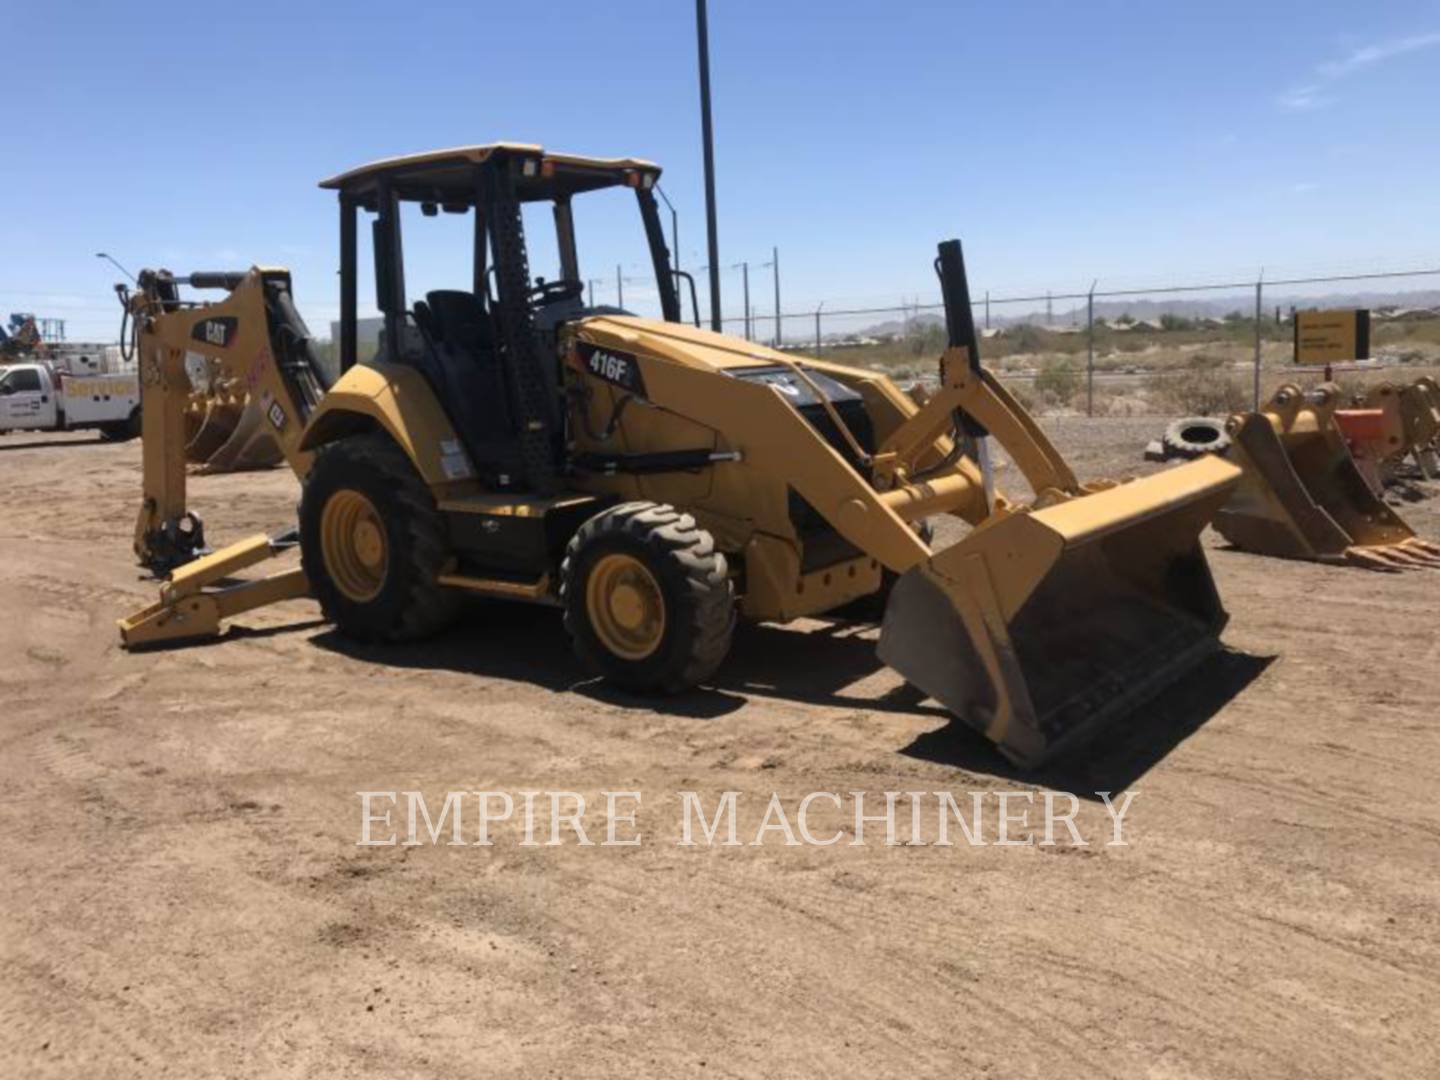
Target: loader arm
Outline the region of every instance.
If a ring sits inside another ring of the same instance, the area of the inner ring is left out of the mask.
[[[880,486],[904,483],[943,434],[971,439],[982,472],[989,468],[984,439],[993,435],[1008,451],[1042,505],[1085,493],[1063,458],[1027,412],[980,361],[979,342],[960,241],[951,239],[938,245],[935,267],[943,294],[948,343],[940,363],[941,387],[914,416],[897,428],[884,443],[875,463]],[[992,508],[989,478],[985,476],[986,496],[983,515],[1008,509],[1002,497]]]
[[[135,322],[135,342],[142,397],[143,498],[135,532],[134,548],[141,563],[160,575],[190,560],[204,549],[203,526],[186,504],[187,449],[216,435],[207,452],[227,469],[244,466],[248,456],[279,454],[299,478],[307,473],[313,452],[301,446],[302,429],[328,387],[326,377],[308,348],[308,334],[293,307],[287,270],[254,267],[247,272],[201,273],[178,279],[164,271],[143,271],[138,290],[124,299]],[[187,369],[187,357],[204,357],[212,381],[238,388],[240,404],[211,402],[197,432],[187,413],[192,407],[193,384]],[[227,289],[229,295],[212,303],[187,303],[178,298],[179,283],[202,289]],[[222,428],[213,410],[232,409]]]
[[[1102,481],[1082,485],[1032,418],[981,364],[960,243],[951,239],[940,244],[936,264],[944,297],[948,339],[938,392],[886,439],[874,463],[880,484],[913,485],[917,467],[944,433],[969,440],[984,483],[977,519],[972,499],[961,514],[977,526],[967,538],[911,566],[896,582],[886,609],[878,651],[881,659],[996,743],[1004,755],[1021,764],[1038,764],[1125,714],[1196,665],[1215,648],[1226,621],[1198,536],[1235,486],[1240,470],[1213,457],[1128,484]],[[1036,494],[1023,509],[992,494],[986,440],[993,437],[1006,449]]]
[[[1078,494],[1081,489],[1072,470],[1032,418],[991,372],[971,366],[969,347],[961,345],[948,348],[941,358],[942,386],[919,411],[891,434],[875,457],[881,486],[903,484],[908,476],[913,475],[922,457],[933,449],[936,440],[953,429],[957,412],[973,419],[1006,449],[1038,497],[1051,493]]]

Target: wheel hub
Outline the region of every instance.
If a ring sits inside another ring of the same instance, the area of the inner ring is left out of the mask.
[[[388,544],[383,522],[374,505],[366,495],[353,489],[342,489],[334,493],[326,502],[320,518],[321,546],[326,571],[340,592],[353,602],[364,603],[374,599],[381,592],[388,570]]]
[[[591,624],[604,647],[615,655],[628,660],[641,660],[652,654],[659,646],[664,634],[666,617],[663,595],[655,578],[641,560],[629,555],[616,553],[604,556],[593,566],[587,582],[586,601]]]

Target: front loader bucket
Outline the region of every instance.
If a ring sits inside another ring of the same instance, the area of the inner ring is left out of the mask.
[[[1198,536],[1237,485],[1241,471],[1221,458],[1207,457],[1159,474],[1042,509],[999,517],[899,577],[887,606],[879,646],[880,659],[990,739],[1014,763],[1033,768],[1141,704],[1213,652],[1226,619]]]
[[[1397,570],[1436,563],[1437,550],[1416,538],[1416,534],[1372,489],[1355,462],[1332,416],[1322,401],[1321,408],[1305,408],[1294,414],[1259,412],[1231,418],[1232,458],[1245,473],[1230,503],[1215,516],[1215,529],[1236,548],[1262,555],[1358,565],[1379,570]],[[1276,416],[1289,425],[1283,434],[1276,429]]]

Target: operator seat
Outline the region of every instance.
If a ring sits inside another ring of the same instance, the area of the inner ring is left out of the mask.
[[[515,435],[502,368],[495,347],[493,318],[473,293],[457,290],[437,290],[427,293],[426,300],[415,305],[415,320],[427,336],[427,374],[449,418],[473,459],[482,467],[510,468],[509,455],[496,449],[513,445]]]
[[[434,327],[434,334],[439,339],[468,351],[493,353],[493,323],[490,315],[473,293],[457,290],[436,290],[427,293],[426,300]]]

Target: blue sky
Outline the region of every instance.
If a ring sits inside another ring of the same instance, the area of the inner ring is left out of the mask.
[[[780,247],[786,309],[893,303],[936,293],[929,267],[936,239],[963,236],[973,283],[994,293],[1154,285],[1214,278],[1432,265],[1440,261],[1440,217],[1433,208],[1440,163],[1440,2],[973,3],[711,0],[722,264],[765,261]],[[666,166],[663,185],[681,212],[681,263],[693,270],[705,261],[693,19],[687,0],[424,3],[183,3],[143,13],[128,5],[7,3],[7,139],[0,188],[5,258],[0,260],[0,314],[19,309],[68,318],[71,338],[111,338],[119,319],[109,288],[117,275],[93,255],[106,249],[128,265],[190,270],[276,262],[293,268],[300,306],[322,337],[337,306],[335,199],[314,186],[321,177],[378,156],[507,137],[575,152],[647,156]],[[611,282],[617,260],[639,275],[638,223],[627,213],[581,219],[584,272]],[[436,238],[415,236],[410,284],[441,285],[463,263]],[[752,270],[757,308],[770,310],[768,270]],[[726,270],[726,310],[739,312],[740,274]]]

